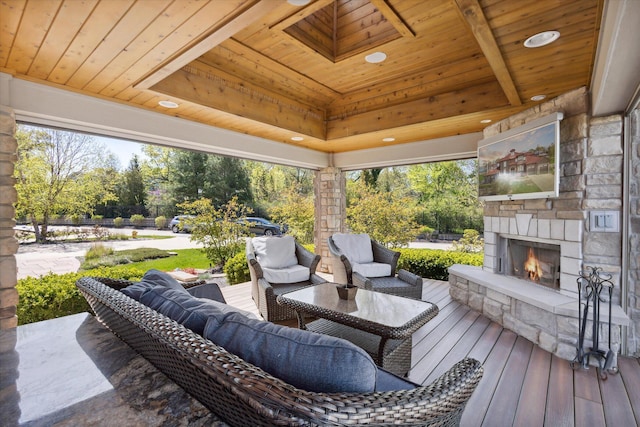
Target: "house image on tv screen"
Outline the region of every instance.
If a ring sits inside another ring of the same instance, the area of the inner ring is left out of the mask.
[[[538,127],[480,147],[478,151],[479,167],[478,173],[479,185],[479,197],[488,200],[499,200],[521,198],[548,197],[557,196],[557,123],[553,122],[544,126]]]

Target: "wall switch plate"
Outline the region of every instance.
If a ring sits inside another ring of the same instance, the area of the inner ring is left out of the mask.
[[[619,211],[590,211],[590,231],[599,232],[619,232]]]

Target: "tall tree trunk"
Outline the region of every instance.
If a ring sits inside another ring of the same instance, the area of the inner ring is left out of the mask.
[[[41,243],[46,243],[48,239],[48,216],[44,216],[43,222],[40,227],[40,232],[42,240]]]
[[[32,226],[33,226],[35,237],[36,242],[38,243],[42,243],[43,241],[41,233],[38,222],[35,216],[32,215],[30,218]]]

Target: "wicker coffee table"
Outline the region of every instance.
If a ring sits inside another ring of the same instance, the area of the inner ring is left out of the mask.
[[[411,366],[412,334],[431,319],[438,313],[438,307],[433,303],[362,289],[358,289],[354,300],[343,300],[338,297],[335,283],[324,283],[280,295],[277,299],[278,303],[285,305],[296,311],[300,328],[346,339],[366,350],[378,365],[400,376],[406,376]],[[318,319],[305,324],[305,316]]]

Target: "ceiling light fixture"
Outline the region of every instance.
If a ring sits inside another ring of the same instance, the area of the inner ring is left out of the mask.
[[[303,6],[307,5],[310,1],[311,0],[287,0],[289,4],[296,6]]]
[[[384,142],[391,142],[395,141],[395,138],[393,137],[386,137],[381,140]]]
[[[175,102],[168,100],[162,100],[158,102],[159,105],[166,108],[178,108],[179,104],[178,104]]]
[[[480,123],[485,124],[491,123],[493,121],[490,119],[484,119],[480,121]]]
[[[560,33],[557,31],[545,31],[534,35],[525,40],[524,46],[528,48],[536,48],[540,47],[545,46],[555,41],[560,37]]]
[[[544,100],[546,97],[546,95],[541,94],[539,95],[535,95],[530,98],[531,100],[535,102]]]
[[[382,62],[386,60],[387,56],[385,53],[381,52],[375,52],[366,56],[365,55],[365,60],[369,63],[378,63]]]
[[[304,139],[303,137],[299,136],[298,136],[291,137],[291,140],[296,141],[303,141]]]

